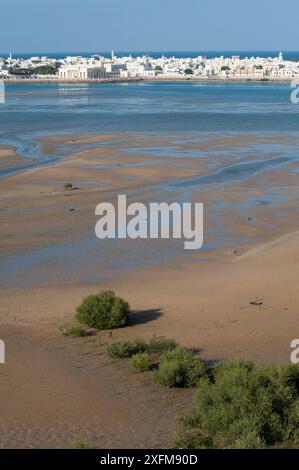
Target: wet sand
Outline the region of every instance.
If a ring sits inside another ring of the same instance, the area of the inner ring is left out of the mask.
[[[80,250],[79,245],[94,238],[94,208],[100,201],[115,202],[117,193],[122,192],[136,200],[174,200],[187,194],[181,183],[234,163],[224,151],[255,143],[253,136],[188,143],[179,141],[179,136],[106,135],[102,136],[74,136],[46,138],[41,141],[47,153],[55,155],[60,145],[65,147],[64,159],[54,164],[33,168],[1,180],[0,201],[0,244],[2,265],[0,315],[0,338],[5,340],[7,363],[0,366],[1,437],[0,447],[65,447],[76,441],[86,440],[100,447],[151,447],[170,446],[173,439],[175,415],[190,406],[192,393],[161,389],[146,376],[134,374],[126,361],[109,361],[104,354],[105,344],[111,340],[109,333],[100,333],[89,338],[71,339],[63,337],[58,329],[62,324],[72,321],[76,307],[84,295],[110,287],[128,300],[133,311],[131,326],[114,332],[111,338],[162,335],[173,338],[185,346],[198,348],[202,357],[209,359],[244,357],[259,363],[289,362],[291,340],[299,336],[298,313],[299,286],[298,226],[297,163],[291,160],[287,166],[232,181],[227,185],[192,186],[192,198],[213,208],[213,216],[208,220],[206,241],[213,248],[188,255],[178,248],[163,258],[168,249],[167,241],[157,241],[152,247],[157,257],[146,263],[151,254],[140,241],[104,247],[108,254],[104,255],[97,242]],[[194,158],[190,152],[195,147],[204,153],[219,150],[224,153],[222,162]],[[177,149],[175,158],[147,151],[153,147]],[[228,242],[222,246],[215,242],[221,224]],[[80,189],[65,191],[62,185],[69,181]],[[110,265],[111,257],[125,267],[119,270]],[[278,143],[289,143],[286,136],[277,136]],[[256,299],[263,301],[259,307],[249,303]],[[126,261],[135,254],[133,266]],[[64,247],[71,248],[67,255],[63,255]],[[3,149],[0,158],[9,158]],[[111,269],[111,276],[101,276]]]

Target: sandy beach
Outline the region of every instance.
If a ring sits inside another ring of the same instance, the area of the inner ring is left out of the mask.
[[[230,163],[230,155],[212,165],[203,158],[192,158],[190,151],[207,152],[223,151],[276,142],[280,145],[293,144],[290,136],[246,136],[205,139],[165,135],[119,134],[47,136],[38,140],[46,155],[56,155],[59,148],[65,148],[64,158],[52,163],[41,165],[10,175],[1,180],[0,201],[0,244],[2,261],[0,315],[0,336],[6,343],[6,364],[0,366],[1,447],[66,447],[77,441],[88,441],[99,447],[168,447],[173,441],[176,414],[190,406],[192,391],[163,390],[145,375],[134,373],[127,362],[110,361],[105,354],[105,345],[112,339],[108,331],[86,338],[69,339],[62,336],[58,328],[73,320],[76,307],[86,295],[109,287],[128,300],[132,309],[131,326],[112,332],[112,338],[167,336],[185,346],[198,349],[200,356],[209,360],[240,357],[259,363],[290,362],[290,341],[298,336],[298,310],[299,285],[297,163],[292,161],[278,172],[274,169],[240,180],[232,180],[224,191],[222,186],[211,188],[196,183],[207,172],[218,178]],[[175,200],[185,194],[185,181],[193,185],[192,198],[214,208],[216,217],[206,217],[208,248],[188,255],[176,244],[174,254],[165,240],[156,240],[147,252],[143,241],[127,241],[123,244],[94,240],[95,206],[102,201],[115,202],[118,193],[127,194],[131,201]],[[0,148],[0,166],[22,165],[24,159],[5,146]],[[275,202],[271,205],[262,202],[248,208],[245,196],[257,201],[267,201],[269,183],[275,188]],[[150,150],[157,147],[178,153],[177,158],[170,159],[166,153],[157,155]],[[75,189],[66,192],[64,182],[72,182]],[[225,244],[218,243],[223,233],[226,238]],[[260,306],[249,303],[258,299]]]

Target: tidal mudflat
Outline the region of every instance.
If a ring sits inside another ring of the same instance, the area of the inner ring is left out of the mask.
[[[107,288],[113,289],[130,302],[134,317],[130,326],[113,332],[113,338],[167,336],[186,346],[197,348],[202,356],[210,360],[234,357],[248,358],[257,363],[289,362],[289,346],[298,328],[298,185],[299,139],[295,131],[298,121],[297,109],[286,101],[287,86],[258,85],[252,96],[248,85],[228,85],[210,90],[189,85],[129,84],[127,88],[117,85],[113,92],[92,86],[73,94],[57,96],[57,87],[39,88],[39,102],[34,87],[17,99],[22,88],[11,87],[8,94],[14,114],[23,106],[24,115],[10,115],[7,108],[0,112],[1,129],[0,232],[1,261],[0,282],[0,338],[5,339],[7,362],[0,370],[1,384],[0,393],[3,415],[1,446],[41,447],[46,446],[65,447],[73,441],[88,440],[100,447],[119,447],[168,446],[172,441],[175,414],[190,404],[190,393],[161,389],[149,381],[108,360],[104,353],[105,344],[111,340],[108,332],[85,338],[66,340],[58,331],[59,326],[73,318],[75,309],[85,295]],[[199,252],[186,252],[181,240],[97,240],[94,233],[96,205],[102,201],[116,203],[118,194],[126,194],[129,201],[204,202],[204,246]],[[283,117],[277,129],[275,112],[269,117],[267,105],[272,100]],[[90,93],[103,103],[99,116],[90,102]],[[242,103],[231,110],[228,105],[232,97]],[[219,110],[228,116],[221,125]],[[8,116],[15,128],[5,128]],[[245,117],[243,99],[250,103]],[[72,183],[72,190],[65,190],[64,183]],[[159,118],[154,114],[160,101]],[[178,115],[171,113],[176,103]],[[117,96],[120,106],[114,108]],[[190,126],[186,131],[186,115]]]

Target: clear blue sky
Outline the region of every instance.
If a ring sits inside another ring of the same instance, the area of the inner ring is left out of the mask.
[[[45,52],[76,51],[104,51],[113,49],[124,51],[144,50],[148,51],[163,50],[299,50],[299,30],[298,26],[299,10],[299,0],[128,0],[0,0],[0,52]]]

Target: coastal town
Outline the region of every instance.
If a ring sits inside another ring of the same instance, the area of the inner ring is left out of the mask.
[[[89,57],[77,56],[67,56],[63,58],[52,58],[45,56],[35,56],[28,58],[13,57],[11,53],[8,58],[0,58],[0,79],[7,81],[32,80],[73,81],[105,81],[148,80],[178,80],[182,79],[203,80],[228,80],[289,81],[299,78],[299,60],[285,60],[281,51],[276,57],[259,57],[255,56],[242,58],[238,55],[227,57],[222,56],[210,58],[200,55],[194,58],[186,57],[171,57],[162,55],[158,58],[147,55],[136,57],[130,55],[118,57],[112,50],[111,57],[107,58],[101,55],[93,55]]]

